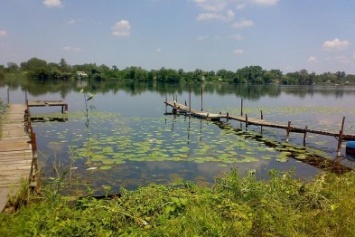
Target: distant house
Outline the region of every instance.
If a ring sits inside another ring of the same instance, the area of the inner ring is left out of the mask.
[[[88,77],[88,75],[83,71],[77,71],[76,73],[79,78],[82,77]]]

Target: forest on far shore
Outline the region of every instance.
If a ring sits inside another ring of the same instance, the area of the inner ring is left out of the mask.
[[[136,66],[132,66],[120,69],[116,66],[97,65],[94,63],[78,65],[69,65],[64,58],[60,59],[59,63],[47,62],[45,60],[34,57],[25,62],[18,64],[10,62],[5,66],[0,64],[0,79],[4,78],[6,74],[13,73],[24,75],[31,79],[43,81],[48,81],[67,80],[81,78],[86,78],[93,81],[122,80],[132,80],[138,82],[148,82],[153,81],[171,83],[196,83],[205,81],[210,82],[236,83],[245,84],[271,84],[294,85],[355,85],[355,75],[347,74],[343,71],[331,72],[326,72],[321,74],[311,73],[304,69],[295,72],[291,72],[284,74],[281,70],[277,69],[266,70],[259,66],[249,66],[238,69],[234,71],[223,69],[215,71],[206,71],[199,69],[187,72],[182,69],[161,68],[158,70],[147,70]]]

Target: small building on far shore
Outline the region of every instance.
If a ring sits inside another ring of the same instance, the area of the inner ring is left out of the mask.
[[[88,75],[83,71],[77,71],[76,73],[79,78],[82,77],[88,77]]]

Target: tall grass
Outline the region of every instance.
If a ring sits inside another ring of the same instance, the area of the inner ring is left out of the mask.
[[[325,173],[321,174],[313,180],[306,183],[292,177],[291,173],[280,173],[276,171],[270,171],[270,178],[266,181],[257,181],[253,175],[240,179],[237,170],[233,170],[223,178],[217,179],[213,188],[202,188],[190,183],[184,183],[172,186],[151,185],[134,191],[122,190],[122,197],[109,200],[98,200],[88,197],[70,203],[64,196],[53,195],[51,189],[44,189],[41,196],[34,196],[29,204],[13,214],[0,214],[0,236],[7,236],[156,236],[353,236],[355,232],[355,173],[349,173],[341,176]]]

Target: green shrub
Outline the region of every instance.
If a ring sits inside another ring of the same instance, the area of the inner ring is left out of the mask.
[[[292,173],[282,173],[275,171],[270,171],[270,178],[265,181],[256,180],[253,174],[245,178],[240,178],[236,170],[232,170],[223,178],[217,179],[213,188],[201,188],[189,183],[172,186],[152,185],[133,191],[122,190],[121,197],[110,200],[98,200],[88,197],[72,202],[67,201],[66,197],[53,194],[50,189],[45,189],[42,196],[33,197],[28,205],[21,207],[19,211],[13,214],[0,214],[0,236],[352,236],[355,231],[355,199],[353,195],[355,191],[355,174],[351,172],[342,176],[325,173],[306,183],[292,177]]]

